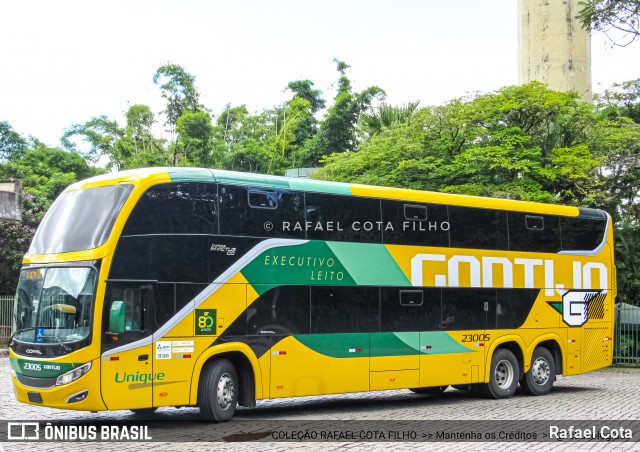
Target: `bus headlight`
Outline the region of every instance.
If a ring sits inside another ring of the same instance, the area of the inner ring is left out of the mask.
[[[91,367],[91,361],[77,368],[67,372],[61,375],[57,378],[56,385],[65,385],[70,383],[76,380],[88,372]]]
[[[10,370],[11,374],[14,379],[17,379],[17,373],[12,367]]]

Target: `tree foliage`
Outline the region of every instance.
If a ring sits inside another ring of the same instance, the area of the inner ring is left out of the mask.
[[[526,85],[503,88],[497,92],[468,99],[457,99],[443,106],[422,109],[408,122],[395,122],[374,135],[355,153],[329,156],[323,161],[327,164],[313,175],[318,178],[406,187],[410,188],[537,201],[594,204],[593,190],[599,182],[597,171],[601,158],[590,151],[586,143],[589,129],[595,120],[593,110],[573,93],[561,93],[549,90],[538,81]]]
[[[164,111],[166,119],[165,123],[172,132],[177,125],[178,118],[181,117],[184,111],[189,110],[195,112],[202,111],[204,107],[199,100],[200,95],[195,86],[195,76],[189,73],[182,67],[176,64],[167,63],[156,70],[153,78],[153,82],[159,85],[162,97],[166,102],[166,107]]]
[[[630,44],[640,37],[640,1],[636,0],[587,0],[579,2],[582,8],[577,17],[582,24],[583,28],[589,31],[595,30],[604,32],[613,44],[624,47]],[[622,34],[619,38],[615,34]]]

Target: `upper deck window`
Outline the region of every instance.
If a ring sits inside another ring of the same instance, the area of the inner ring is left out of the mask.
[[[96,187],[62,193],[53,204],[42,221],[34,237],[29,250],[29,254],[49,254],[79,251],[96,248],[105,243],[116,219],[133,186],[123,185]]]

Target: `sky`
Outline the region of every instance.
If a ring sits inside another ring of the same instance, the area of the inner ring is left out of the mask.
[[[487,92],[518,83],[517,52],[517,0],[459,0],[450,3],[437,0],[208,0],[0,0],[0,121],[6,121],[23,136],[32,135],[54,147],[66,127],[104,114],[124,124],[124,113],[131,104],[148,104],[156,114],[164,108],[160,93],[152,78],[157,68],[168,62],[179,64],[195,76],[202,102],[215,113],[222,112],[226,104],[245,104],[252,113],[284,103],[291,95],[283,90],[291,80],[311,79],[329,102],[333,96],[337,75],[334,58],[350,64],[348,75],[357,91],[376,84],[387,92],[387,103],[398,104],[419,100],[421,106],[436,105],[468,93]],[[625,48],[612,48],[604,35],[595,34],[591,37],[593,90],[598,93],[613,83],[640,77],[640,42]]]

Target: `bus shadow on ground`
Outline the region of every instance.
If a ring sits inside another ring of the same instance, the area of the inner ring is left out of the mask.
[[[493,403],[491,399],[484,398],[469,391],[449,388],[445,393],[434,395],[422,395],[413,393],[409,391],[391,394],[385,393],[369,393],[360,399],[346,393],[343,397],[333,396],[329,399],[324,396],[305,397],[285,399],[276,399],[259,402],[256,408],[245,408],[239,407],[234,417],[236,421],[274,418],[272,416],[296,416],[302,413],[306,415],[338,414],[348,412],[364,412],[374,410],[392,411],[424,407],[425,403],[435,407],[452,407],[466,402]],[[131,414],[127,420],[150,420],[201,421],[200,414],[198,408],[188,407],[177,409],[169,408],[164,408],[153,414],[139,415]],[[549,396],[558,395],[566,395],[599,391],[601,388],[566,386],[560,386],[554,388]],[[518,390],[514,396],[515,399],[531,397]]]

